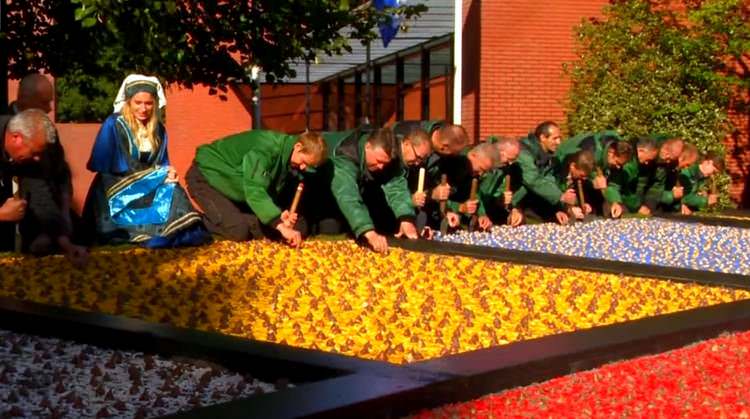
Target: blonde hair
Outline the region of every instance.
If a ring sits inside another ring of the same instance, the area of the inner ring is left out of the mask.
[[[121,110],[121,114],[132,132],[137,146],[140,150],[143,139],[138,133],[143,129],[146,131],[145,140],[149,142],[151,146],[151,150],[154,152],[158,149],[159,143],[159,139],[156,132],[160,121],[159,116],[159,108],[158,97],[150,93],[154,101],[154,106],[151,116],[145,126],[136,118],[131,109],[130,105],[133,97],[128,98]]]
[[[308,131],[299,136],[296,142],[302,145],[301,151],[311,156],[319,163],[325,162],[327,158],[327,145],[320,133],[316,132]]]

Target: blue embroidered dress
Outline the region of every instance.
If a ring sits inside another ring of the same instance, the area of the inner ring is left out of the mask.
[[[203,244],[211,238],[202,223],[200,215],[192,206],[183,188],[178,183],[165,183],[169,164],[166,129],[160,123],[157,129],[158,143],[156,149],[146,152],[139,150],[134,134],[120,114],[116,113],[106,119],[97,136],[86,168],[97,173],[87,196],[85,213],[94,219],[97,243],[112,244],[130,242],[143,244],[148,247],[168,247]]]

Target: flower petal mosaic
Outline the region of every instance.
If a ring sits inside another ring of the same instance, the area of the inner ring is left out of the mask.
[[[611,364],[594,370],[561,377],[535,385],[513,389],[469,402],[449,405],[436,409],[417,413],[414,417],[419,419],[472,417],[481,418],[598,417],[613,417],[644,418],[665,417],[744,418],[750,416],[750,370],[747,359],[750,348],[750,331],[721,337],[665,353]]]
[[[268,240],[247,243],[219,242],[199,248],[153,251],[139,248],[95,250],[86,269],[74,270],[63,257],[30,258],[10,257],[0,258],[0,296],[117,315],[306,348],[310,348],[400,364],[597,326],[750,298],[748,291],[566,269],[546,268],[392,249],[383,257],[347,241],[307,241],[300,251]]]
[[[529,225],[513,228],[507,226],[493,227],[490,232],[471,232],[461,231],[437,238],[442,241],[517,250],[559,254],[564,255],[710,271],[750,275],[750,255],[744,250],[750,247],[750,229],[669,221],[661,219],[624,219],[620,220],[601,220],[564,226],[551,223]]]

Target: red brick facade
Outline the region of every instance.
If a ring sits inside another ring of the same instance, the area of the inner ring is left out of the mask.
[[[479,43],[479,77],[478,99],[475,103],[479,118],[474,117],[475,132],[482,138],[492,134],[519,135],[526,133],[542,120],[551,119],[564,123],[563,102],[570,83],[563,75],[562,63],[575,59],[573,28],[585,18],[601,15],[602,6],[606,4],[607,0],[559,0],[552,2],[533,2],[526,0],[507,0],[503,1],[472,1],[468,13],[477,13],[472,9],[479,8],[476,18],[482,21],[471,23],[479,27],[479,37],[473,36]],[[468,108],[464,113],[464,123],[473,124],[467,119]],[[470,68],[465,65],[463,70],[467,72]],[[465,27],[464,37],[468,32]]]

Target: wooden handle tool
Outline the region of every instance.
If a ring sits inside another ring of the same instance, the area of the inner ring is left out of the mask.
[[[296,213],[302,193],[304,189],[304,185],[301,181],[297,187],[292,203],[289,210],[290,213]]]

